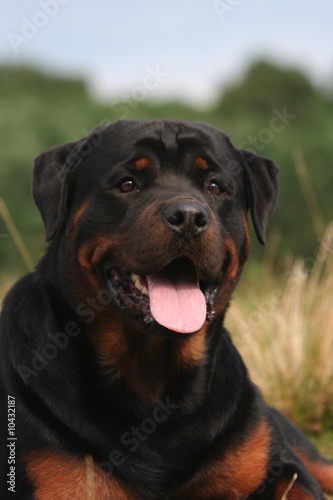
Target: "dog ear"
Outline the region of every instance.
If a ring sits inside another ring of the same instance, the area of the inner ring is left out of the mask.
[[[39,155],[35,160],[32,189],[34,200],[41,214],[45,228],[45,237],[46,241],[50,241],[54,236],[61,225],[64,219],[68,192],[68,188],[70,175],[77,163],[78,156],[72,153],[77,150],[80,141],[72,143],[68,143],[57,146]]]
[[[243,164],[245,175],[246,188],[248,204],[258,240],[261,244],[265,244],[266,236],[266,230],[269,219],[275,207],[278,195],[278,182],[277,177],[279,170],[273,161],[255,154],[250,151],[240,151],[243,160]]]
[[[97,147],[101,144],[104,135],[110,128],[110,126],[100,125],[94,129],[85,137],[78,141],[57,146],[39,155],[35,160],[35,166],[33,176],[33,184],[32,189],[35,202],[41,214],[45,227],[45,235],[46,241],[50,241],[54,237],[64,220],[67,201],[70,177],[72,173],[81,162]]]

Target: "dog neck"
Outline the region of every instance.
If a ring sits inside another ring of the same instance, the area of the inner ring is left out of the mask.
[[[99,364],[104,373],[113,381],[123,379],[128,387],[144,399],[152,402],[160,398],[168,382],[182,375],[206,366],[208,358],[208,347],[211,341],[207,337],[208,328],[212,324],[207,321],[197,333],[190,335],[176,335],[170,338],[152,335],[148,335],[140,330],[131,322],[118,313],[113,312],[108,321],[97,321],[89,336],[97,351]],[[216,330],[221,330],[222,326],[221,318],[216,318]]]

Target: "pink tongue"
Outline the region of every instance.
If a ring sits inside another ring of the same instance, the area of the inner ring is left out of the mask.
[[[179,273],[162,272],[157,275],[147,276],[149,289],[150,307],[152,315],[157,322],[168,329],[180,333],[189,333],[198,331],[202,326],[206,317],[206,303],[205,298],[198,285],[193,272],[183,271]]]

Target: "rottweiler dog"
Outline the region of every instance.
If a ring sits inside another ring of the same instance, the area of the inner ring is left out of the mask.
[[[248,212],[259,242],[264,244],[266,227],[277,200],[277,167],[268,159],[235,148],[225,134],[206,124],[160,120],[152,121],[122,121],[96,128],[89,136],[77,142],[60,145],[40,155],[35,161],[33,195],[45,225],[48,247],[36,270],[22,278],[6,296],[1,317],[1,498],[37,499],[144,500],[280,499],[297,500],[323,499],[323,490],[333,490],[333,465],[319,456],[307,439],[282,414],[266,405],[257,387],[251,381],[243,362],[223,324],[227,308],[250,252]]]

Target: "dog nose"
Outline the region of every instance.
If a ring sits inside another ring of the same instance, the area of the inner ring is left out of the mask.
[[[180,202],[168,206],[164,211],[164,217],[168,227],[177,233],[183,236],[197,236],[204,232],[208,228],[210,221],[208,213],[204,207],[198,203],[192,202]]]

